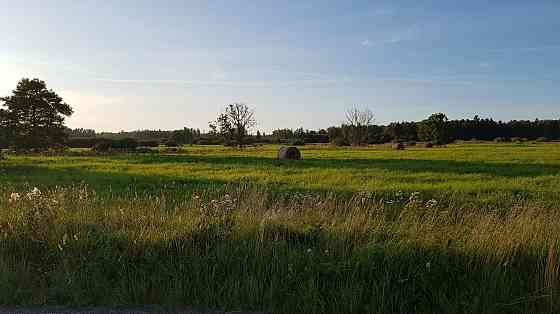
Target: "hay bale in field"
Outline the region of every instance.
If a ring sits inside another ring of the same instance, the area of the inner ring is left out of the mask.
[[[422,146],[424,146],[424,148],[432,148],[434,146],[433,143],[426,143]]]
[[[402,143],[396,143],[392,145],[392,149],[397,150],[403,150],[405,149],[405,145]]]
[[[278,155],[278,159],[281,160],[301,160],[302,158],[300,150],[296,147],[284,147],[284,146],[279,149]]]

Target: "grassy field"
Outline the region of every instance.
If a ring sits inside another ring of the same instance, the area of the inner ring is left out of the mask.
[[[550,313],[560,312],[558,255],[560,235],[560,144],[459,144],[430,149],[411,147],[404,151],[394,151],[382,146],[366,148],[332,148],[314,145],[303,148],[304,161],[288,162],[275,160],[277,146],[264,146],[241,151],[222,147],[188,147],[175,154],[162,153],[95,156],[77,152],[62,156],[11,156],[0,164],[0,297],[0,304],[31,305],[45,304],[108,305],[162,304],[168,307],[191,307],[230,310],[261,310],[279,313]]]

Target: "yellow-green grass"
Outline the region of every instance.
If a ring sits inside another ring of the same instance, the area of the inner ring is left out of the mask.
[[[411,147],[404,151],[393,151],[384,146],[339,149],[322,146],[303,147],[303,162],[275,161],[276,145],[238,150],[219,147],[186,147],[178,154],[91,156],[11,156],[0,164],[0,304],[21,305],[61,304],[82,305],[118,305],[159,304],[169,307],[191,307],[230,310],[248,310],[296,313],[558,313],[560,216],[558,190],[560,179],[560,144],[468,144],[429,149]],[[43,193],[30,193],[36,185]]]
[[[268,146],[239,150],[220,147],[184,147],[180,154],[143,154],[110,156],[70,157],[25,157],[15,156],[2,163],[0,179],[4,184],[24,185],[43,187],[73,184],[85,182],[100,194],[109,191],[116,193],[134,188],[137,192],[159,193],[186,192],[210,186],[223,186],[242,183],[257,185],[261,188],[276,191],[336,192],[340,194],[367,191],[382,196],[399,191],[410,192],[419,191],[427,197],[437,198],[445,201],[487,207],[509,206],[512,201],[529,200],[540,205],[555,206],[560,199],[557,192],[560,182],[560,144],[466,144],[428,149],[412,147],[404,151],[393,151],[383,146],[368,148],[345,148],[339,149],[322,146],[308,146],[303,149],[304,160],[299,162],[279,162],[275,159],[277,146]]]

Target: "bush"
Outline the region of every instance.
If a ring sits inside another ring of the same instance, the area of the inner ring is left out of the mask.
[[[179,146],[177,142],[173,140],[170,139],[165,141],[164,142],[163,144],[168,147],[177,147]]]
[[[154,153],[154,151],[151,147],[143,146],[137,146],[135,150],[136,153]]]
[[[336,146],[350,146],[350,144],[344,137],[340,136],[338,137],[336,137],[333,142]]]
[[[134,150],[138,147],[138,143],[139,142],[134,139],[130,138],[123,138],[125,139],[120,139],[112,142],[111,147],[111,148],[121,150],[129,151]]]
[[[129,138],[126,138],[117,140],[104,139],[100,140],[93,148],[94,152],[103,153],[111,151],[134,151],[138,147],[138,143],[135,139]]]
[[[93,148],[93,151],[100,153],[104,153],[110,151],[112,146],[111,144],[112,144],[110,140],[103,140],[105,141],[101,141],[95,144]]]
[[[500,143],[504,143],[511,142],[511,139],[508,137],[498,137],[494,139],[494,142]]]
[[[548,139],[545,137],[540,137],[535,140],[537,142],[546,142]]]
[[[290,142],[290,145],[295,146],[303,146],[305,145],[305,141],[301,139],[295,139]]]
[[[152,140],[142,140],[138,141],[138,146],[141,147],[158,147],[159,143],[158,141]]]
[[[48,153],[55,154],[61,154],[69,152],[69,147],[64,145],[56,145],[48,149]]]
[[[71,148],[94,148],[98,143],[102,141],[106,141],[106,140],[102,138],[89,137],[87,138],[71,138],[66,141],[66,145]]]

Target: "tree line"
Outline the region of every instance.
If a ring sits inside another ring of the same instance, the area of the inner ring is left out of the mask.
[[[47,89],[45,82],[38,79],[29,79],[23,78],[17,85],[10,96],[0,98],[0,148],[30,149],[44,149],[63,146],[74,147],[93,147],[98,146],[118,148],[165,145],[170,146],[201,144],[219,144],[242,147],[246,145],[258,143],[278,143],[296,145],[311,143],[331,143],[338,146],[375,144],[391,142],[404,142],[421,141],[436,144],[445,144],[457,140],[491,140],[506,141],[518,139],[538,140],[560,140],[560,120],[516,120],[505,122],[476,116],[471,119],[449,120],[444,113],[435,113],[421,121],[394,122],[387,125],[375,125],[373,112],[366,108],[353,107],[346,112],[344,124],[319,130],[293,129],[286,128],[274,130],[269,134],[255,129],[257,122],[254,110],[247,105],[240,103],[228,104],[215,120],[210,122],[208,132],[186,127],[178,130],[141,130],[126,132],[97,132],[91,129],[70,129],[65,126],[65,119],[73,114],[71,106],[52,90]]]

